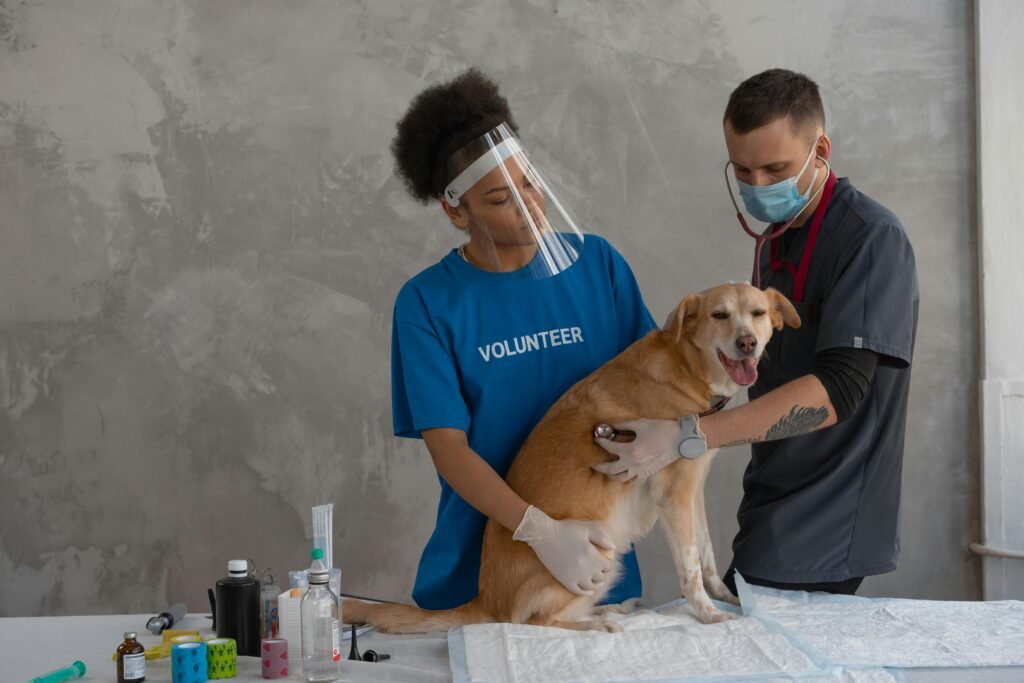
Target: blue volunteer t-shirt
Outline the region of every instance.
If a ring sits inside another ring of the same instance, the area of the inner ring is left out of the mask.
[[[634,275],[622,256],[601,237],[586,235],[577,261],[560,275],[533,280],[527,268],[511,273],[493,273],[471,266],[453,250],[443,260],[411,279],[402,289],[395,304],[392,343],[392,392],[394,431],[400,437],[421,438],[421,430],[440,427],[465,430],[469,445],[504,478],[523,442],[553,403],[568,389],[656,326],[642,299]],[[423,551],[413,592],[415,603],[426,609],[447,609],[466,603],[477,595],[482,541],[486,517],[464,502],[440,476],[441,493],[435,529]],[[625,556],[623,575],[605,600],[616,603],[641,594],[641,580],[634,551]]]

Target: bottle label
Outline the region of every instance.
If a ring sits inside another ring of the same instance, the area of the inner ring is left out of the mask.
[[[146,662],[144,653],[128,654],[123,657],[123,662],[124,680],[128,681],[133,680],[142,680],[145,676],[145,666]]]
[[[335,619],[332,623],[332,637],[333,643],[332,658],[334,662],[339,662],[341,657],[341,650],[340,648],[341,642],[339,621]]]

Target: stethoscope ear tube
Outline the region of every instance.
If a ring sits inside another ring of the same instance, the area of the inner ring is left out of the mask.
[[[760,273],[761,251],[764,244],[779,237],[792,226],[799,215],[813,202],[820,196],[824,189],[831,171],[829,161],[820,155],[816,157],[825,163],[826,171],[825,178],[818,188],[796,214],[774,231],[764,234],[757,233],[750,228],[735,198],[729,178],[729,167],[733,164],[731,160],[727,161],[724,167],[724,175],[730,199],[736,212],[737,218],[745,232],[756,240],[755,258],[753,266],[753,285],[760,289]]]

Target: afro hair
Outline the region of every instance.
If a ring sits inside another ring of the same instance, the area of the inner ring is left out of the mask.
[[[447,162],[455,152],[502,123],[507,123],[514,131],[518,132],[506,99],[500,94],[497,84],[475,68],[471,68],[452,80],[429,87],[417,96],[396,126],[397,132],[391,146],[398,174],[413,197],[424,204],[441,196],[449,181]]]

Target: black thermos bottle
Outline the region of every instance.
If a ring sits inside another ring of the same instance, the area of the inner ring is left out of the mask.
[[[248,575],[248,564],[246,560],[231,560],[228,565],[229,576],[216,581],[215,621],[217,637],[235,639],[238,656],[260,656],[260,581]]]

